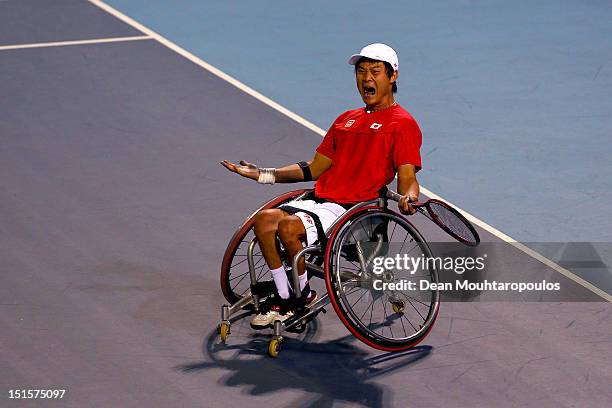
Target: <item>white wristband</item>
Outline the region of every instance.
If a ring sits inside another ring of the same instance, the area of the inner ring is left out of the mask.
[[[275,182],[275,168],[259,168],[259,172],[258,183],[263,184],[274,184]]]

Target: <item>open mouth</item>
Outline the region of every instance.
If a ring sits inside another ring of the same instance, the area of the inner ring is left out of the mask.
[[[364,86],[363,88],[364,96],[374,96],[376,92],[376,90],[374,87]]]

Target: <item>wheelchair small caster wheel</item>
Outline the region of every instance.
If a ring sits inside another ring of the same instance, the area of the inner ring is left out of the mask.
[[[268,355],[271,357],[275,358],[279,355],[281,348],[281,340],[277,338],[274,338],[270,340],[268,347]]]
[[[222,322],[219,326],[218,331],[219,335],[222,342],[225,343],[229,335],[230,331],[230,324],[227,322]]]
[[[405,305],[403,301],[394,301],[396,302],[392,302],[392,308],[395,313],[403,313]]]

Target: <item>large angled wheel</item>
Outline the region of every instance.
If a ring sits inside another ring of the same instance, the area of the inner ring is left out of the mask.
[[[397,259],[397,255],[413,258],[432,258],[433,254],[423,237],[410,222],[400,215],[387,209],[376,207],[368,207],[348,212],[331,232],[325,255],[325,276],[327,288],[332,305],[343,323],[358,339],[375,348],[387,351],[400,351],[413,347],[424,339],[433,326],[439,310],[439,294],[437,290],[419,289],[422,281],[438,284],[438,273],[434,265],[425,265],[415,270],[396,265],[389,267],[377,266],[376,258],[390,258]],[[402,282],[404,286],[394,287],[390,284]],[[407,285],[410,281],[414,282],[412,289]]]
[[[250,281],[247,257],[247,247],[254,236],[253,227],[255,214],[261,210],[275,208],[294,199],[310,191],[306,189],[287,192],[267,202],[250,215],[232,237],[226,249],[223,259],[220,277],[222,292],[227,301],[231,304],[236,302],[248,292],[250,288]],[[258,245],[256,245],[253,257],[258,282],[272,279]]]

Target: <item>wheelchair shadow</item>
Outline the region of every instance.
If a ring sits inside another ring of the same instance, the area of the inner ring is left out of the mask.
[[[300,341],[289,339],[283,346],[279,357],[274,359],[267,356],[267,347],[270,336],[257,333],[249,333],[240,344],[219,344],[217,332],[213,330],[206,338],[203,345],[203,354],[210,360],[180,365],[176,369],[186,373],[194,373],[210,369],[224,368],[230,372],[218,380],[219,385],[234,387],[245,387],[245,392],[251,395],[264,395],[291,389],[302,392],[298,398],[289,405],[293,407],[332,407],[336,401],[363,405],[369,407],[391,406],[392,390],[381,383],[372,380],[391,374],[428,356],[432,350],[432,346],[419,346],[400,353],[386,353],[374,356],[351,344],[355,339],[350,335],[332,341],[312,343],[319,325],[318,319],[314,319],[308,326]],[[304,400],[303,392],[313,395],[310,400]]]

